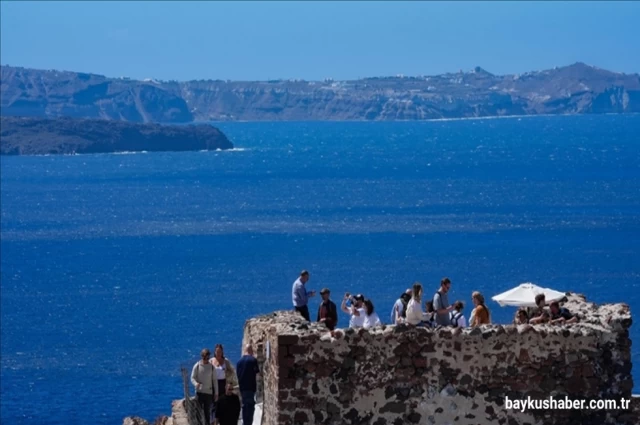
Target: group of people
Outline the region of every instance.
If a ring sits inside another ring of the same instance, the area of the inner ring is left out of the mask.
[[[201,360],[194,365],[191,374],[191,382],[194,386],[196,391],[196,399],[203,410],[205,424],[237,425],[242,409],[242,417],[243,425],[252,425],[255,408],[255,397],[257,389],[257,376],[259,372],[258,362],[253,355],[252,345],[247,345],[244,350],[244,354],[234,368],[229,359],[224,356],[223,346],[219,343],[215,347],[213,359],[208,348],[204,348],[201,352]],[[239,390],[242,397],[242,404],[236,391]]]
[[[549,304],[549,310],[545,310],[546,298],[544,294],[538,294],[535,298],[536,307],[529,309],[519,309],[516,313],[514,321],[515,324],[542,324],[546,323],[551,324],[566,324],[577,323],[579,320],[577,315],[573,314],[565,307],[560,307],[559,302],[554,301]]]
[[[418,282],[401,294],[394,304],[390,316],[389,324],[406,324],[414,326],[437,327],[437,326],[470,327],[491,324],[491,313],[485,302],[484,296],[478,291],[472,293],[471,300],[473,306],[468,323],[463,312],[465,303],[457,301],[450,305],[448,296],[452,284],[450,279],[446,277],[441,280],[439,287],[432,297],[425,302],[423,311],[423,286]],[[543,323],[558,324],[574,323],[579,319],[556,301],[549,304],[549,312],[544,308],[546,304],[545,295],[537,295],[535,301],[537,307],[531,310],[521,309],[516,313],[515,324],[539,324]],[[350,316],[349,327],[354,328],[358,327],[369,328],[382,324],[372,301],[361,294],[353,295],[346,293],[341,304],[341,310]],[[304,269],[294,283],[292,289],[292,301],[294,307],[307,321],[311,321],[308,306],[309,299],[315,295],[315,291],[307,291],[305,286],[311,275]],[[317,322],[324,323],[329,330],[334,330],[338,323],[338,314],[336,305],[330,298],[330,290],[326,287],[320,291],[322,298],[317,315]]]
[[[424,311],[422,306],[423,288],[421,284],[417,282],[403,293],[395,303],[392,309],[390,319],[391,324],[407,324],[415,326],[448,326],[467,327],[467,322],[463,314],[464,305],[463,301],[457,301],[451,306],[448,300],[448,293],[451,287],[451,280],[445,277],[441,281],[440,286],[431,299],[426,301]],[[375,311],[373,301],[361,294],[353,295],[346,293],[342,300],[340,309],[350,316],[349,327],[355,328],[359,327],[368,328],[381,325],[382,321]],[[308,291],[305,286],[309,279],[310,273],[304,269],[293,284],[292,291],[292,300],[294,309],[300,313],[307,321],[311,321],[308,305],[309,299],[316,295],[315,291]],[[322,299],[318,309],[317,322],[324,323],[328,329],[333,330],[338,326],[338,311],[336,305],[330,298],[330,291],[327,287],[319,291]],[[485,304],[483,295],[479,292],[473,292],[472,301],[474,305],[468,325],[475,326],[491,323],[489,310]]]

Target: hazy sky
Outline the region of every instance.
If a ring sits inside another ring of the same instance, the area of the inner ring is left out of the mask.
[[[321,79],[328,77],[339,79],[386,75],[428,75],[481,66],[494,73],[515,73],[570,64],[579,61],[620,72],[640,72],[640,2],[449,2],[177,2],[9,2],[0,3],[1,27],[1,63],[19,66],[91,72],[117,77],[173,79],[264,79],[287,78]]]

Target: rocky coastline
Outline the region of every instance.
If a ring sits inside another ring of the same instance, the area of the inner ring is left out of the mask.
[[[231,149],[235,147],[220,130],[210,125],[174,125],[144,124],[94,119],[79,119],[64,117],[52,119],[29,117],[10,117],[2,116],[0,120],[0,155],[7,155],[90,154],[94,153],[184,151],[220,150]]]
[[[33,69],[9,66],[1,66],[1,114],[46,117],[67,116],[141,122],[179,123],[221,121],[406,121],[507,116],[640,113],[640,75],[614,72],[581,63],[512,75],[496,75],[480,67],[429,76],[389,76],[342,80],[309,81],[297,79],[282,79],[263,81],[202,80],[184,81],[135,80],[127,77],[112,78],[101,75],[66,71]]]

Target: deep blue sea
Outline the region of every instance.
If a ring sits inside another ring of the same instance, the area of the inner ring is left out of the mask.
[[[232,361],[238,360],[244,321],[252,316],[291,307],[290,286],[301,269],[311,270],[310,289],[330,288],[337,301],[346,290],[371,297],[383,320],[387,320],[394,300],[417,279],[432,293],[444,275],[453,281],[451,300],[469,301],[472,290],[481,290],[487,298],[527,280],[562,291],[578,291],[597,302],[628,302],[636,318],[640,311],[640,116],[579,116],[468,120],[413,123],[219,123],[238,149],[224,152],[114,154],[1,158],[1,423],[6,424],[120,424],[127,414],[152,418],[170,411],[171,400],[182,397],[180,365],[192,366],[202,348],[222,343]],[[640,392],[640,325],[632,326],[635,389]],[[490,302],[494,320],[507,323],[515,311]],[[312,316],[319,301],[312,299]]]

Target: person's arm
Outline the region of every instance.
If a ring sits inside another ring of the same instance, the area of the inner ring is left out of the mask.
[[[317,317],[317,322],[324,322],[323,318],[322,320],[321,317],[322,304],[322,302],[318,308]]]
[[[434,308],[436,308],[436,312],[440,315],[442,315],[450,312],[453,310],[453,306],[450,306],[446,308],[442,305],[442,301],[440,293],[438,291],[434,297],[433,302],[434,304]]]
[[[476,312],[477,306],[472,312],[470,318],[469,326],[471,327],[475,327],[476,325]]]
[[[341,309],[344,313],[348,314],[352,314],[352,313],[351,309],[346,306],[346,302],[348,299],[349,298],[345,296],[342,301],[341,305]]]
[[[198,363],[196,363],[193,368],[192,370],[191,377],[191,382],[194,386],[196,390],[196,391],[200,389],[201,385],[201,384],[198,380],[198,372],[197,374],[198,367]]]
[[[398,305],[399,304],[395,303],[393,309],[392,320],[392,324],[396,324],[400,322],[398,320],[400,315],[399,312]]]
[[[569,319],[565,319],[565,323],[568,324],[577,323],[578,321],[578,317],[575,315],[571,315],[573,316]]]

